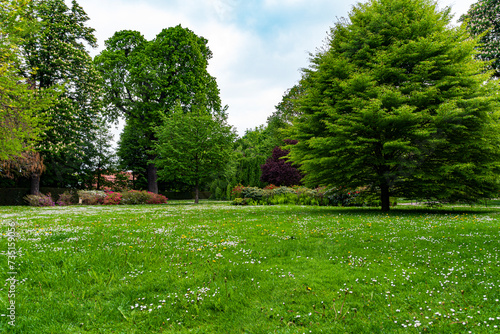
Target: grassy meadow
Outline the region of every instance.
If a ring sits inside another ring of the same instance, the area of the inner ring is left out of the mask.
[[[408,205],[385,214],[375,209],[290,206],[232,206],[224,202],[204,202],[200,205],[172,201],[165,205],[123,206],[78,206],[41,208],[19,207],[0,207],[2,235],[0,240],[2,285],[0,289],[0,332],[5,333],[500,333],[500,209],[494,206],[429,209]],[[9,299],[11,270],[7,257],[9,246],[9,227],[16,227],[15,252],[15,297]],[[8,306],[15,302],[15,327],[10,323]]]

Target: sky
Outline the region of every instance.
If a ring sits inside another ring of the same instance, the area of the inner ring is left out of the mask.
[[[87,25],[95,29],[95,34],[98,40],[98,48],[89,50],[92,56],[99,54],[104,48],[104,42],[119,30],[136,30],[143,34],[146,39],[151,40],[163,29],[180,25],[207,39],[213,57],[209,62],[208,72],[217,79],[223,105],[228,105],[228,120],[235,128],[241,137],[247,130],[266,123],[267,119],[273,112],[287,89],[293,87],[301,78],[301,69],[309,66],[309,55],[322,46],[329,30],[340,17],[347,17],[351,9],[358,1],[349,0],[77,0],[78,4],[84,9],[90,18]],[[449,6],[455,14],[454,23],[477,0],[440,0],[437,5],[441,8]],[[114,130],[115,135],[121,131],[119,127]]]

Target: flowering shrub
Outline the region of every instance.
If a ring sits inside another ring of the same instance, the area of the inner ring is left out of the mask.
[[[245,187],[240,184],[239,184],[232,189],[231,194],[231,198],[241,198],[242,196],[242,191]]]
[[[112,192],[108,192],[106,197],[104,198],[103,203],[105,205],[117,205],[121,203],[122,197],[121,193],[110,191]]]
[[[65,192],[59,195],[59,200],[57,201],[57,205],[61,206],[65,206],[75,204],[73,199],[74,197],[74,196],[71,192],[67,191],[65,191]]]
[[[279,187],[273,184],[270,184],[266,186],[262,189],[267,190],[273,190],[277,188],[279,188]]]
[[[149,197],[150,196],[146,203],[149,204],[166,204],[168,199],[163,195],[159,194],[151,193],[153,192],[148,192]]]
[[[40,193],[39,195],[28,195],[24,197],[25,201],[27,202],[29,206],[43,207],[44,206],[55,206],[55,204],[51,197],[51,195],[49,192],[46,196]]]
[[[102,204],[104,200],[104,199],[107,195],[104,191],[94,190],[81,190],[77,192],[80,200],[80,203],[86,205],[91,205]]]

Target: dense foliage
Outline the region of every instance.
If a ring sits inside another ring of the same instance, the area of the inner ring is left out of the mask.
[[[204,186],[211,180],[214,173],[226,166],[230,158],[230,152],[235,135],[231,126],[227,125],[227,116],[224,112],[213,114],[203,110],[185,113],[178,104],[172,115],[163,119],[163,124],[157,128],[157,141],[155,147],[157,157],[155,161],[160,179],[164,180],[175,181],[192,186],[195,191],[195,203],[198,203],[200,187]]]
[[[272,150],[272,156],[267,159],[265,164],[261,165],[261,181],[269,184],[273,184],[279,186],[292,186],[300,184],[302,176],[298,170],[291,162],[286,160],[287,155],[289,154],[289,150],[283,149],[278,146]],[[289,140],[284,141],[289,145],[295,145],[298,141]]]
[[[139,32],[127,30],[119,31],[105,42],[106,49],[94,59],[105,81],[105,101],[107,109],[118,115],[126,118],[128,135],[123,137],[120,143],[126,145],[132,137],[141,137],[140,145],[145,147],[148,190],[157,193],[158,189],[157,178],[157,168],[154,163],[153,144],[156,139],[154,128],[163,122],[162,115],[169,114],[179,102],[184,112],[191,112],[193,108],[202,109],[208,112],[220,112],[222,108],[216,81],[207,71],[208,61],[212,56],[206,39],[198,36],[190,30],[179,26],[163,29],[152,41],[146,40]],[[134,150],[122,148],[120,154],[125,164],[130,164]],[[134,134],[135,129],[140,129],[140,134]],[[141,170],[133,170],[140,174]]]
[[[496,0],[479,0],[478,2],[474,3],[466,14],[460,19],[466,22],[467,29],[473,36],[480,36],[480,41],[478,58],[487,61],[492,61],[491,66],[495,71],[495,76],[500,78],[500,22],[499,18],[500,12],[500,2]]]
[[[20,0],[13,1],[1,1],[0,6],[0,127],[0,161],[5,161],[21,156],[23,152],[33,150],[47,128],[46,123],[50,120],[45,110],[53,104],[58,92],[54,90],[44,90],[34,91],[31,82],[21,75],[20,69],[23,65],[23,59],[20,52],[26,37],[35,33],[39,27],[34,19],[27,17],[28,2]],[[0,175],[4,174],[0,169]]]
[[[464,27],[450,28],[449,10],[439,11],[431,0],[373,0],[354,7],[348,21],[340,21],[331,29],[328,48],[314,57],[310,68],[305,70],[302,82],[305,90],[300,99],[301,114],[296,117],[290,135],[299,142],[289,147],[292,160],[301,165],[306,185],[345,186],[352,188],[364,187],[381,197],[382,210],[389,210],[389,196],[398,196],[427,199],[472,201],[482,198],[498,195],[500,151],[498,112],[498,82],[490,80],[491,73],[485,71],[486,63],[474,59],[477,40],[470,37]]]

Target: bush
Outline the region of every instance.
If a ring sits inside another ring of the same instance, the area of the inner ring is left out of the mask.
[[[255,202],[258,202],[265,198],[269,196],[264,196],[270,193],[266,192],[262,189],[255,187],[244,187],[241,192],[241,197],[251,199]]]
[[[150,197],[146,191],[142,191],[133,190],[122,193],[122,199],[121,203],[124,204],[146,204],[149,198]]]
[[[24,199],[28,204],[30,206],[42,207],[47,206],[55,206],[55,204],[51,197],[51,193],[47,193],[47,195],[40,194],[38,195],[28,195],[24,197]]]
[[[155,194],[151,192],[148,192],[149,198],[146,202],[148,204],[166,204],[168,199],[168,198],[163,195],[159,194]]]
[[[74,198],[74,194],[73,194],[69,191],[65,191],[65,192],[59,195],[59,200],[57,201],[57,205],[62,206],[66,206],[75,204]]]
[[[167,203],[168,199],[164,196],[160,194],[155,194],[151,192],[143,191],[132,190],[122,193],[122,199],[121,204],[158,204]]]
[[[106,197],[104,198],[103,203],[105,205],[117,205],[121,203],[122,197],[121,193],[115,192],[108,192]]]
[[[245,187],[240,184],[239,184],[232,189],[231,194],[231,198],[241,198],[242,196],[242,192]]]
[[[247,199],[238,197],[236,198],[232,201],[233,206],[234,205],[248,205],[248,200],[250,199]]]
[[[330,189],[325,192],[324,197],[328,199],[328,204],[334,206],[363,206],[363,200],[356,200],[360,193],[360,191],[346,188],[338,187]]]
[[[78,193],[80,203],[86,205],[90,205],[103,204],[104,199],[107,195],[104,191],[94,190],[79,190]]]

